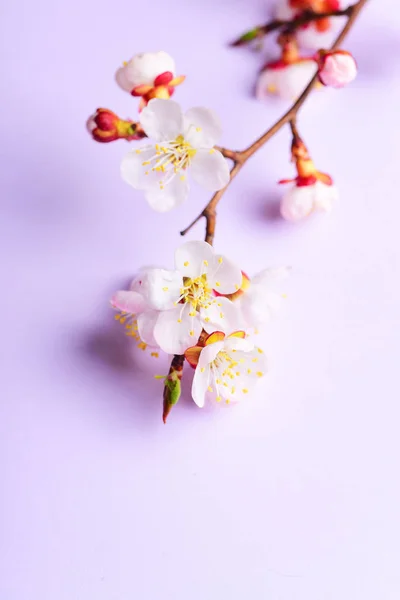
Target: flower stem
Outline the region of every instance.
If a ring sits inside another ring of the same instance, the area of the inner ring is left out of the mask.
[[[318,13],[311,10],[304,11],[300,16],[290,20],[283,20],[277,19],[260,26],[258,26],[247,32],[231,43],[231,47],[238,47],[250,43],[256,39],[258,40],[271,32],[281,29],[288,31],[294,31],[299,28],[312,22],[328,18],[344,16],[350,17],[358,4],[354,4],[344,9],[340,10],[336,10]]]
[[[193,221],[188,227],[181,231],[181,236],[186,235],[195,224],[203,217],[206,219],[206,226],[205,241],[212,245],[214,240],[216,224],[216,207],[232,181],[241,169],[247,160],[269,141],[285,124],[290,124],[292,131],[295,126],[296,118],[299,111],[314,88],[318,80],[318,73],[311,80],[300,96],[286,113],[269,129],[247,148],[241,151],[235,151],[224,148],[218,148],[225,157],[233,160],[233,166],[230,172],[230,180],[224,188],[216,192],[204,209]],[[353,26],[361,11],[367,2],[367,0],[360,0],[344,11],[344,14],[348,16],[347,22],[329,50],[334,50],[338,48],[345,38]]]

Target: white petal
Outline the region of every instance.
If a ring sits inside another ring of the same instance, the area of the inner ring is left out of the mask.
[[[240,374],[235,382],[235,384],[238,389],[238,394],[235,399],[237,400],[245,398],[247,393],[260,378],[266,374],[267,370],[267,363],[265,354],[258,348],[254,346],[254,349],[247,351],[237,351],[231,356],[239,363],[236,368]]]
[[[147,271],[148,271],[156,267],[142,267],[137,274],[133,279],[130,285],[130,290],[141,293],[142,279]]]
[[[209,109],[201,107],[196,107],[189,110],[185,113],[185,130],[184,134],[185,140],[191,144],[195,148],[211,148],[216,144],[222,133],[222,127],[218,115],[213,111]]]
[[[257,86],[256,96],[260,99],[265,98],[270,93],[275,93],[285,99],[292,100],[298,98],[316,73],[318,68],[314,60],[306,60],[281,68],[267,69],[260,74]]]
[[[129,71],[126,66],[119,68],[116,72],[115,77],[117,84],[124,90],[128,92],[131,92],[132,90],[137,84],[132,83],[129,76]]]
[[[154,337],[154,328],[158,318],[160,312],[153,310],[148,310],[137,316],[138,332],[140,337],[142,341],[151,346],[157,346],[157,343]]]
[[[265,68],[258,76],[256,84],[255,95],[258,100],[263,101],[269,99],[270,94],[279,94],[278,85],[278,77],[277,70],[273,69]]]
[[[232,350],[244,352],[251,352],[254,348],[254,342],[249,338],[239,338],[234,336],[232,337],[227,336],[224,341],[224,348],[229,354]]]
[[[314,185],[304,186],[294,186],[288,189],[282,199],[280,208],[282,216],[287,220],[292,221],[297,221],[309,215],[314,208],[315,184]]]
[[[213,362],[218,354],[224,347],[224,341],[219,341],[206,345],[201,352],[199,359],[198,367],[202,368],[208,365]]]
[[[113,307],[123,312],[131,314],[137,314],[143,311],[147,307],[147,303],[141,294],[134,291],[119,291],[111,298],[111,303]]]
[[[210,286],[211,287],[221,294],[228,294],[236,292],[240,289],[242,282],[242,273],[239,267],[238,267],[232,262],[224,256],[219,255],[215,257],[213,265],[211,266],[207,275],[207,280]]]
[[[177,271],[172,271],[156,268],[149,268],[141,276],[141,292],[147,301],[149,306],[157,310],[167,310],[175,307],[175,303],[179,298],[183,282],[181,274]]]
[[[120,86],[129,91],[138,85],[147,84],[153,84],[155,78],[162,73],[169,71],[175,74],[175,63],[171,56],[163,51],[155,52],[141,53],[136,55],[123,67],[117,71],[116,79]],[[123,70],[123,75],[117,75]]]
[[[282,296],[274,292],[269,291],[265,286],[253,284],[238,300],[238,306],[241,310],[246,323],[246,329],[251,328],[256,329],[268,322],[279,308],[282,302]]]
[[[241,357],[244,356],[245,358],[245,366],[251,369],[251,373],[249,375],[246,370],[246,372],[250,377],[250,379],[258,380],[262,376],[266,374],[268,365],[266,356],[264,352],[259,348],[255,347],[252,351],[238,355]]]
[[[183,115],[179,104],[171,100],[155,98],[151,100],[141,113],[140,122],[147,136],[159,142],[163,142],[173,140],[183,132]]]
[[[319,32],[313,24],[305,28],[301,28],[297,30],[296,35],[300,46],[307,49],[313,49],[317,50],[321,48],[328,48],[332,45],[335,35],[335,33],[338,29],[339,24],[342,20],[336,17],[335,19],[331,19],[331,27],[327,31]]]
[[[333,204],[337,201],[338,197],[338,193],[337,188],[333,185],[327,185],[321,182],[317,182],[315,185],[314,204],[314,208],[322,210],[328,212],[332,210]]]
[[[289,267],[279,267],[275,268],[269,268],[265,269],[254,276],[251,280],[251,284],[258,284],[270,287],[275,285],[275,283],[287,278],[290,272],[291,268]]]
[[[227,161],[219,151],[214,149],[208,150],[201,149],[196,151],[190,166],[192,178],[200,185],[210,191],[216,191],[221,189],[227,185],[230,179],[230,173]]]
[[[147,145],[141,148],[133,149],[126,154],[121,163],[121,175],[124,180],[135,189],[145,189],[155,183],[156,180],[160,178],[159,172],[152,171],[149,165],[143,165],[143,162],[146,162],[155,155],[155,147]]]
[[[244,326],[238,306],[225,297],[218,297],[207,309],[203,308],[200,311],[201,318],[203,327],[207,333],[212,333],[216,331],[220,331],[228,335],[236,331],[243,330]]]
[[[178,174],[167,184],[161,189],[159,181],[146,190],[145,196],[148,203],[152,209],[158,212],[167,212],[181,205],[186,199],[189,193],[189,185],[187,179],[182,180]]]
[[[184,277],[195,278],[207,272],[207,266],[213,263],[215,259],[215,254],[211,245],[203,241],[189,241],[178,248],[175,253],[175,267]]]
[[[154,333],[155,340],[162,350],[169,354],[184,354],[186,349],[196,344],[202,330],[199,318],[197,314],[193,317],[188,314],[192,311],[192,306],[188,303],[179,305],[175,309],[160,312],[155,326]]]
[[[195,371],[192,386],[192,397],[195,403],[201,408],[205,405],[205,398],[207,390],[210,380],[210,366],[203,367],[204,371],[198,366]]]

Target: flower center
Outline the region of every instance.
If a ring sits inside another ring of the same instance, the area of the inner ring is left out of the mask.
[[[195,311],[199,310],[201,308],[207,308],[213,304],[216,300],[213,294],[212,288],[208,285],[206,273],[200,276],[192,279],[193,278],[183,277],[183,286],[180,291],[181,293],[181,300],[186,303],[190,303]]]
[[[196,149],[193,148],[190,143],[186,141],[181,134],[173,140],[166,142],[162,145],[158,144],[155,145],[155,155],[141,164],[145,167],[151,165],[151,171],[166,175],[159,180],[160,189],[164,189],[167,184],[171,182],[175,175],[180,174],[180,179],[185,181],[185,176],[184,172],[190,165],[192,159],[196,153]],[[149,174],[148,170],[145,174]]]
[[[242,357],[237,360],[234,359],[232,355],[225,350],[221,350],[211,364],[216,394],[216,399],[219,403],[224,397],[227,404],[234,398],[241,394],[247,394],[249,390],[240,385],[237,389],[235,385],[235,380],[242,378],[246,372],[250,374],[252,370],[247,368],[245,359]],[[209,391],[214,391],[210,385]]]

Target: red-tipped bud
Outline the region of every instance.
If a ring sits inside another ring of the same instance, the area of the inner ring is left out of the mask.
[[[100,108],[87,120],[87,128],[94,140],[104,143],[110,142],[119,139],[125,139],[128,141],[139,139],[145,136],[145,135],[139,124],[133,122],[129,120],[122,120],[113,112],[107,109]]]
[[[342,88],[356,78],[357,72],[357,65],[355,60],[350,53],[342,50],[330,51],[325,51],[321,50],[317,55],[316,60],[318,67],[318,71],[319,79],[323,85],[335,88]]]

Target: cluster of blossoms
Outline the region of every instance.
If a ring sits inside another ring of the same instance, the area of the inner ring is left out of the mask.
[[[346,3],[340,0],[281,0],[277,3],[276,16],[280,23],[287,23],[288,27],[283,27],[277,39],[280,50],[280,56],[273,60],[268,60],[261,69],[256,86],[256,97],[264,102],[271,93],[289,100],[296,100],[310,81],[312,77],[318,74],[320,84],[332,87],[342,87],[350,82],[356,77],[357,67],[352,55],[345,51],[315,52],[332,44],[334,36],[337,30],[338,20],[324,15],[340,13],[346,8]],[[268,28],[269,24],[265,27],[256,27],[237,40],[233,45],[241,45],[260,38]],[[295,21],[299,23],[299,27],[292,27]]]
[[[143,351],[149,349],[151,355],[157,357],[161,351],[173,357],[169,373],[164,378],[164,420],[180,396],[183,367],[186,362],[194,369],[192,398],[200,408],[208,398],[229,404],[245,398],[252,387],[266,372],[266,360],[263,351],[255,345],[255,335],[269,320],[280,304],[282,296],[276,288],[280,280],[287,275],[288,268],[267,269],[251,278],[225,256],[216,253],[212,246],[215,224],[215,206],[234,175],[252,153],[282,126],[290,123],[292,134],[291,157],[296,169],[296,177],[279,181],[290,186],[282,197],[281,214],[287,221],[298,221],[316,211],[330,211],[338,194],[330,176],[317,170],[304,142],[299,135],[294,117],[314,84],[339,88],[350,82],[356,76],[357,68],[353,57],[347,51],[320,49],[312,55],[304,55],[299,48],[320,48],[335,31],[333,17],[347,14],[339,0],[281,0],[277,10],[277,20],[245,34],[233,45],[242,45],[276,29],[280,31],[277,39],[281,51],[278,59],[265,65],[258,80],[256,96],[265,100],[270,93],[297,100],[290,112],[248,149],[241,152],[216,147],[222,131],[219,119],[213,111],[201,106],[185,111],[170,97],[186,77],[177,74],[174,59],[164,51],[137,54],[117,70],[115,78],[119,86],[130,95],[139,98],[138,121],[122,119],[111,110],[100,108],[88,119],[87,127],[94,140],[104,143],[121,139],[144,142],[128,152],[121,162],[121,174],[124,181],[143,194],[150,207],[159,212],[166,212],[179,206],[189,196],[189,177],[215,195],[201,214],[207,218],[206,241],[190,241],[175,251],[175,269],[141,268],[128,290],[117,291],[110,302],[117,313],[116,318]],[[212,205],[213,226],[207,211]],[[229,169],[228,160],[233,160],[233,171]],[[360,7],[366,0],[359,0]]]
[[[193,398],[198,406],[203,406],[207,393],[218,401],[235,402],[245,396],[256,380],[265,374],[265,361],[263,353],[254,343],[254,335],[267,322],[278,307],[282,297],[276,290],[276,284],[288,273],[286,268],[268,269],[255,276],[252,280],[227,258],[216,253],[211,245],[202,241],[189,241],[175,251],[175,269],[143,268],[133,280],[129,290],[116,292],[111,301],[112,307],[118,311],[116,318],[125,325],[130,336],[133,332],[139,346],[144,349],[148,346],[154,356],[159,350],[172,355],[184,355],[189,364],[196,369],[193,385]]]

